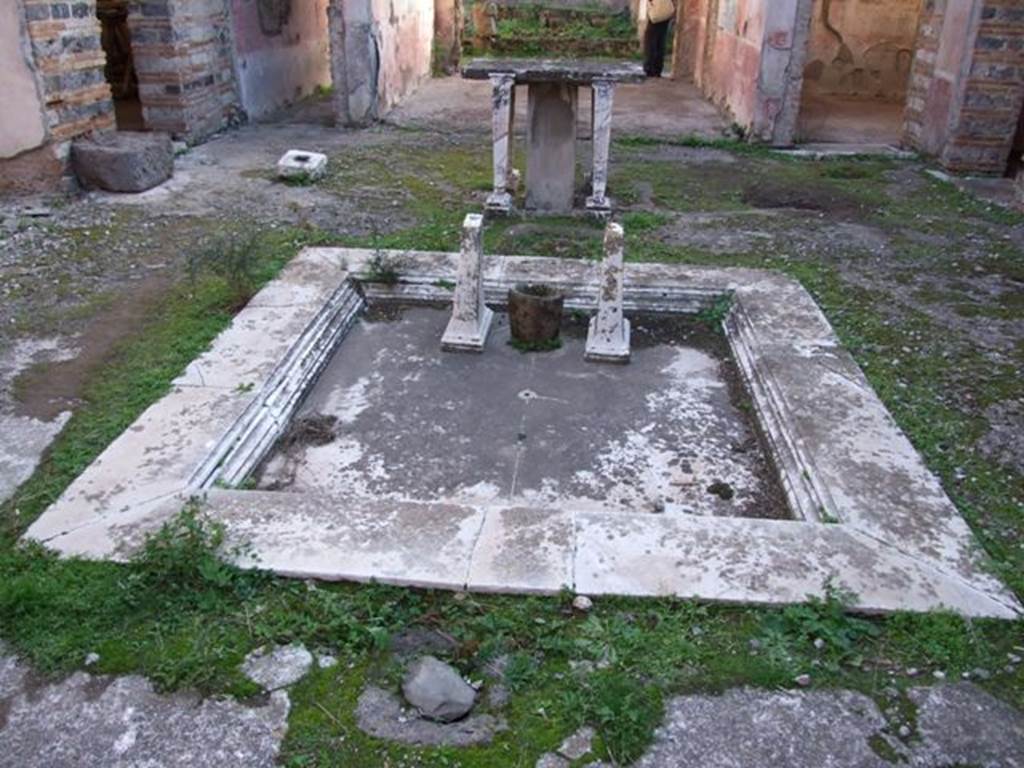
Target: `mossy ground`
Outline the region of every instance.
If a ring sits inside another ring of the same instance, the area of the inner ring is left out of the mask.
[[[244,298],[307,243],[337,243],[406,249],[453,249],[464,213],[478,209],[491,177],[485,144],[406,132],[393,145],[353,150],[331,160],[331,173],[315,187],[384,217],[398,203],[410,216],[364,237],[242,221],[187,220],[189,265],[145,323],[131,330],[86,381],[79,407],[35,474],[2,509],[3,539],[0,548],[0,636],[46,674],[60,675],[82,666],[86,653],[100,653],[99,672],[147,674],[165,689],[192,685],[208,692],[255,693],[236,671],[245,653],[263,643],[298,641],[340,657],[339,666],[314,672],[293,690],[294,706],[282,759],[287,766],[528,766],[584,721],[599,727],[598,753],[624,761],[640,753],[659,719],[664,698],[680,692],[721,690],[734,686],[791,686],[794,676],[809,672],[815,685],[855,688],[875,697],[929,680],[936,669],[955,679],[966,673],[1000,697],[1024,708],[1024,673],[1006,660],[1024,644],[1024,624],[965,620],[945,614],[858,618],[843,613],[841,595],[827,602],[778,610],[716,606],[677,600],[601,599],[587,616],[572,612],[567,596],[544,598],[495,597],[354,585],[313,585],[229,569],[210,556],[217,532],[199,517],[185,517],[130,565],[57,560],[14,539],[105,446],[168,388],[170,380],[217,335]],[[968,520],[995,569],[1018,594],[1024,594],[1024,477],[979,451],[989,405],[1024,398],[1024,343],[1019,334],[1024,217],[980,203],[927,176],[921,163],[874,159],[803,161],[738,144],[633,140],[616,143],[610,190],[622,202],[628,259],[765,267],[787,271],[810,290],[893,414]],[[355,726],[353,708],[364,681],[388,675],[388,637],[409,626],[438,628],[456,640],[450,660],[473,677],[488,658],[510,653],[508,726],[491,746],[471,749],[415,749],[390,745],[366,736]],[[488,223],[484,247],[492,252],[598,258],[602,227],[584,219],[509,219]],[[100,233],[69,232],[70,250],[87,262],[125,231],[112,225]],[[33,329],[69,320],[55,308],[55,315],[24,318]],[[97,298],[75,311],[101,313],[105,305]]]

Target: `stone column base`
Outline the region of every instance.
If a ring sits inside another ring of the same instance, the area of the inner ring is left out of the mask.
[[[598,319],[595,315],[590,321],[584,356],[585,360],[593,362],[608,362],[626,364],[630,359],[630,323],[628,319],[623,318],[620,325],[621,334],[611,338],[601,336],[597,329]]]
[[[485,308],[476,327],[459,321],[452,317],[442,338],[441,346],[443,351],[456,351],[481,353],[484,349],[494,314],[491,309]]]

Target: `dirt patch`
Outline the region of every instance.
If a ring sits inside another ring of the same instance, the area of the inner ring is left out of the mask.
[[[13,386],[16,404],[16,414],[50,422],[64,411],[73,410],[81,401],[85,384],[110,358],[118,346],[136,329],[145,324],[172,284],[171,277],[166,273],[153,273],[121,293],[112,304],[89,319],[74,341],[79,353],[73,359],[35,364],[17,376]]]
[[[1024,475],[1024,402],[1017,400],[998,402],[985,410],[985,417],[989,424],[989,431],[978,443],[978,449],[989,458],[1019,473]]]
[[[826,186],[818,184],[804,183],[795,186],[772,180],[761,180],[744,186],[741,197],[743,202],[756,208],[773,209],[779,208],[816,211],[847,216],[863,213],[863,205],[855,199]]]

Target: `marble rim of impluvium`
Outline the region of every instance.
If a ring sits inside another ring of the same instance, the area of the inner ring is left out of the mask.
[[[75,480],[25,534],[66,555],[124,560],[192,496],[203,496],[206,511],[226,524],[229,542],[248,545],[238,562],[294,576],[513,593],[553,593],[564,587],[592,595],[676,596],[737,603],[786,604],[825,594],[827,583],[852,593],[855,607],[870,612],[949,610],[968,616],[1016,618],[1023,612],[1017,597],[990,572],[966,522],[890,415],[809,294],[792,278],[764,270],[630,263],[625,270],[625,311],[696,313],[730,297],[724,328],[794,520],[773,520],[607,513],[602,511],[518,508],[513,503],[469,506],[431,498],[399,502],[237,489],[288,425],[302,398],[369,300],[449,302],[459,254],[308,247],[251,301],[205,352],[188,366],[165,397],[150,407]],[[564,289],[567,309],[594,310],[601,268],[597,262],[538,257],[487,256],[482,276],[488,304],[500,305],[511,284],[546,283]],[[399,277],[387,285],[367,280],[384,259]]]

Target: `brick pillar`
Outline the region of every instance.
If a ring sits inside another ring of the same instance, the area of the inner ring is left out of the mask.
[[[147,129],[166,131],[179,138],[197,140],[244,118],[240,103],[234,71],[232,25],[228,0],[131,0],[128,21],[132,37],[132,51],[139,82],[139,92]]]
[[[23,7],[29,41],[42,95],[48,137],[51,141],[61,143],[92,130],[103,130],[113,128],[115,121],[110,89],[104,77],[105,55],[100,43],[100,28],[94,0],[77,0],[73,2],[54,2],[50,0],[23,0]]]
[[[1019,0],[927,0],[923,10],[908,94],[904,138],[906,144],[935,157],[950,171],[1003,173],[1017,127],[1024,98],[1024,8]]]
[[[940,155],[940,162],[950,170],[994,173],[1001,174],[1005,171],[1008,158],[1016,132],[1024,98],[1024,8],[1019,0],[986,0],[981,13],[981,22],[973,43],[973,54],[959,113],[954,119],[952,136]]]

